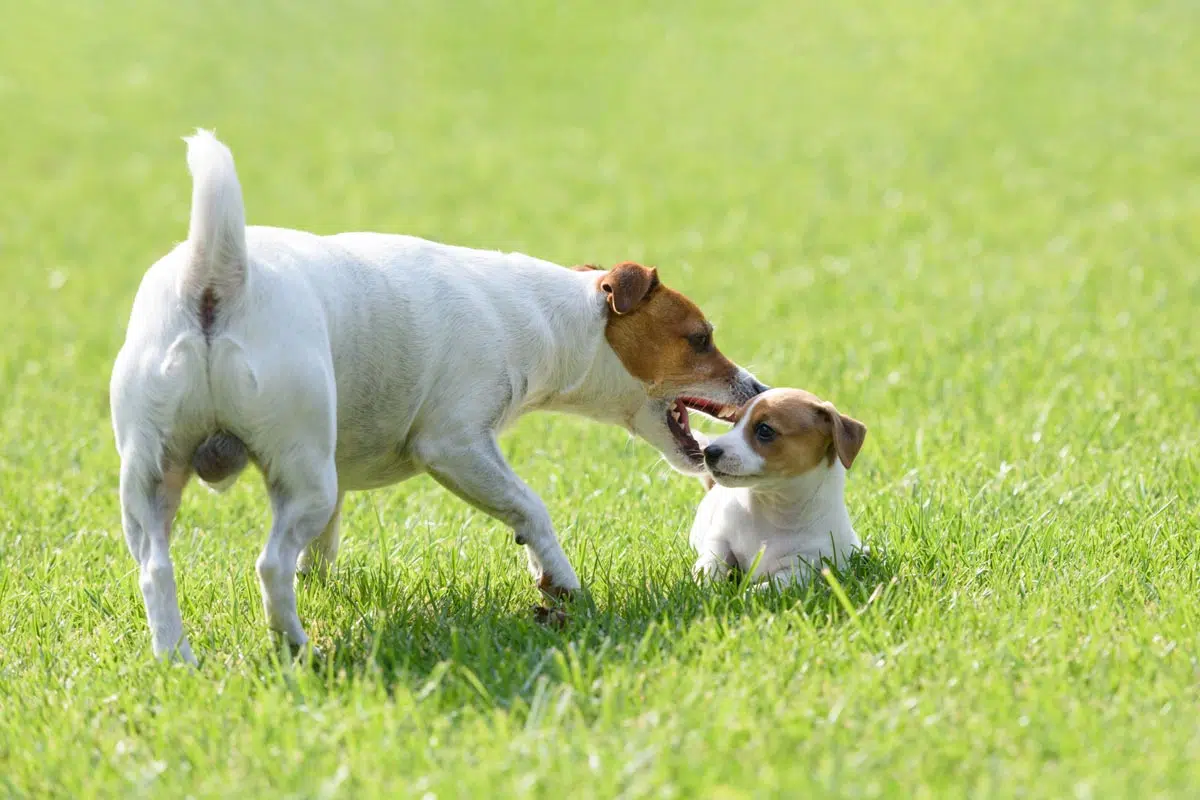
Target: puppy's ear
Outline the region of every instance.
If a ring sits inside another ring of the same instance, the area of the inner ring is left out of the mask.
[[[831,403],[825,403],[822,408],[830,423],[831,443],[830,462],[836,456],[846,469],[850,469],[856,457],[864,444],[867,429],[864,424],[848,416],[839,413]]]
[[[631,262],[625,262],[608,271],[601,279],[599,284],[602,290],[606,293],[609,305],[613,312],[619,315],[628,313],[638,306],[659,283],[656,269],[647,267]]]

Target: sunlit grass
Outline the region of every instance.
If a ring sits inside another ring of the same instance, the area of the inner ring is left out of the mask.
[[[1196,12],[1186,3],[651,3],[281,3],[5,5],[0,32],[1,266],[7,292],[0,355],[0,787],[10,795],[593,796],[889,795],[1189,796],[1200,778],[1197,666],[1200,403],[1200,238]],[[593,599],[562,632],[536,627],[527,610],[536,597],[508,532],[423,479],[348,500],[342,561],[331,582],[301,588],[301,617],[330,657],[315,671],[280,666],[266,634],[252,565],[268,521],[264,494],[253,478],[220,499],[194,489],[185,500],[173,541],[186,627],[203,664],[197,673],[153,663],[135,571],[120,534],[106,382],[141,272],[185,233],[190,190],[180,135],[213,126],[237,156],[250,222],[318,230],[380,229],[536,254],[566,264],[643,259],[706,309],[724,351],[773,384],[808,387],[871,427],[850,479],[847,500],[874,557],[841,578],[852,614],[825,585],[772,599],[692,586],[685,535],[701,490],[620,431],[549,415],[524,419],[503,443],[517,470],[544,498]]]

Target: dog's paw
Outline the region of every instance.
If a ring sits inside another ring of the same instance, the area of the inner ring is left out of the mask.
[[[534,605],[532,609],[534,619],[538,624],[555,629],[562,629],[570,620],[570,616],[564,609],[557,607],[549,607],[538,605]]]
[[[186,638],[180,640],[176,647],[155,655],[160,661],[170,664],[180,664],[192,668],[198,667],[198,662]]]
[[[554,601],[564,601],[573,599],[576,593],[575,590],[556,585],[547,573],[542,573],[537,582],[538,588],[545,597]]]
[[[311,642],[303,645],[290,645],[289,647],[292,657],[299,661],[318,661],[324,658],[324,650]]]
[[[302,560],[297,564],[296,579],[296,583],[303,583],[324,584],[329,578],[331,573],[331,569],[328,562],[322,560],[314,561],[303,560],[303,555]]]
[[[324,651],[310,640],[297,644],[280,631],[270,630],[270,637],[277,656],[281,663],[297,665],[318,666],[324,662],[325,655]]]

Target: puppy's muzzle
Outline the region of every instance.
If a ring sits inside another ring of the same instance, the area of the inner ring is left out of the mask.
[[[717,464],[724,453],[723,448],[718,445],[712,444],[704,449],[703,453],[704,461],[707,467],[712,468]]]

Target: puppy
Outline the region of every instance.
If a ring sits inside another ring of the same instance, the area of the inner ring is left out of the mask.
[[[793,389],[774,389],[761,394],[742,409],[733,429],[709,443],[703,451],[710,478],[704,480],[711,488],[700,505],[690,533],[690,544],[699,554],[693,572],[704,580],[725,577],[731,570],[750,572],[752,581],[783,586],[807,581],[828,560],[839,566],[860,546],[844,503],[845,475],[863,445],[867,427],[805,391]]]
[[[323,573],[335,560],[344,492],[382,487],[425,472],[465,501],[511,526],[541,590],[554,597],[580,588],[579,579],[561,548],[544,503],[511,469],[497,444],[497,433],[533,409],[570,412],[624,427],[656,448],[683,473],[703,472],[701,449],[689,431],[688,408],[731,420],[737,407],[767,388],[715,348],[712,327],[694,303],[660,283],[656,270],[628,262],[609,269],[568,269],[527,256],[454,247],[404,236],[360,232],[326,236],[284,229],[245,226],[242,194],[230,151],[208,132],[187,139],[193,193],[189,237],[147,270],[134,301],[126,340],[114,364],[110,390],[113,423],[120,459],[120,498],[127,545],[140,567],[140,581],[155,654],[195,661],[182,625],[169,546],[171,524],[191,474],[220,489],[229,486],[247,463],[255,463],[264,476],[274,514],[270,532],[256,565],[268,625],[298,649],[308,639],[297,612],[293,580],[297,570]]]

